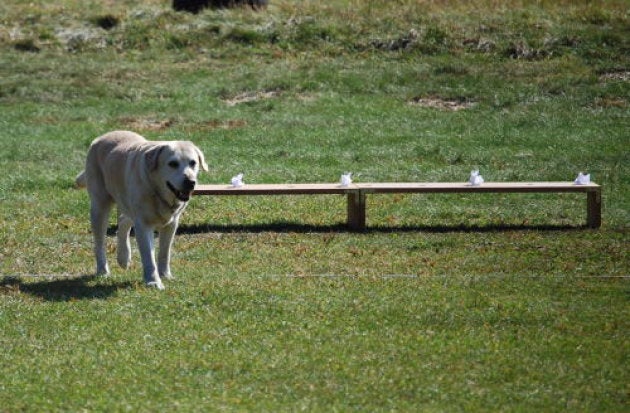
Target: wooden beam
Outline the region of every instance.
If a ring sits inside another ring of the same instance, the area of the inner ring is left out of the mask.
[[[372,193],[477,193],[481,192],[498,193],[526,193],[567,192],[591,192],[596,191],[601,187],[597,184],[577,185],[571,182],[487,182],[477,186],[472,185],[468,183],[446,182],[436,183],[406,183],[361,183],[355,185],[360,189]]]
[[[207,184],[197,185],[194,191],[194,195],[291,195],[330,194],[345,194],[358,191],[357,185],[343,186],[336,184],[328,184],[314,183],[312,184],[247,184],[240,187],[236,187],[229,185],[205,185]]]
[[[568,193],[587,193],[587,226],[591,228],[597,228],[601,226],[601,187],[594,183],[583,185],[577,185],[572,182],[488,182],[475,186],[465,183],[450,182],[440,183],[404,182],[392,183],[366,183],[352,184],[348,186],[332,183],[284,184],[249,184],[239,187],[224,185],[198,185],[194,191],[194,195],[303,195],[334,194],[347,195],[347,225],[354,230],[364,230],[366,226],[366,194],[411,193]]]
[[[365,193],[477,193],[481,192],[502,193],[590,192],[598,192],[601,187],[596,184],[577,185],[571,182],[487,182],[481,185],[475,186],[465,183],[448,182],[440,183],[428,183],[362,183],[345,186],[329,183],[297,184],[248,184],[241,187],[236,187],[228,185],[197,185],[194,192],[195,195],[255,195],[308,194],[346,194],[360,190]]]

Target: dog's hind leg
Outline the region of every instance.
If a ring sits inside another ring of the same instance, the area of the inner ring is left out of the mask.
[[[120,213],[118,217],[117,240],[117,261],[121,268],[127,269],[131,262],[130,232],[133,225],[133,221],[122,213]]]
[[[108,223],[109,215],[112,205],[112,200],[98,199],[94,196],[91,201],[91,208],[90,212],[91,224],[94,240],[94,251],[96,259],[96,263],[97,267],[96,272],[97,275],[105,275],[109,274],[109,269],[106,257],[106,234]]]

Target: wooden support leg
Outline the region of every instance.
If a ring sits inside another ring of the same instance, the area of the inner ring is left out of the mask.
[[[591,228],[599,228],[601,225],[601,191],[597,191],[587,192],[587,226]]]
[[[364,230],[366,226],[366,197],[364,192],[359,190],[347,193],[347,224],[350,229],[360,231]]]

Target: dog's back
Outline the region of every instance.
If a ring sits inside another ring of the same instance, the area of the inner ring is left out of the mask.
[[[110,156],[116,156],[116,152],[127,155],[130,148],[148,142],[141,135],[128,131],[113,131],[99,137],[92,142],[88,151],[85,169],[75,177],[75,184],[77,188],[86,188],[92,184],[102,185],[104,183],[99,180],[98,184],[93,180],[102,174],[100,169],[106,166],[105,160]],[[120,166],[120,162],[115,164]]]

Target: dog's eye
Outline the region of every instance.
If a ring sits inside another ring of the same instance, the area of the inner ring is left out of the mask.
[[[194,160],[192,160],[189,162],[189,166],[192,168],[194,168],[197,164],[198,163]]]
[[[179,163],[177,161],[173,160],[169,162],[168,161],[168,166],[172,168],[177,169],[179,167]]]

